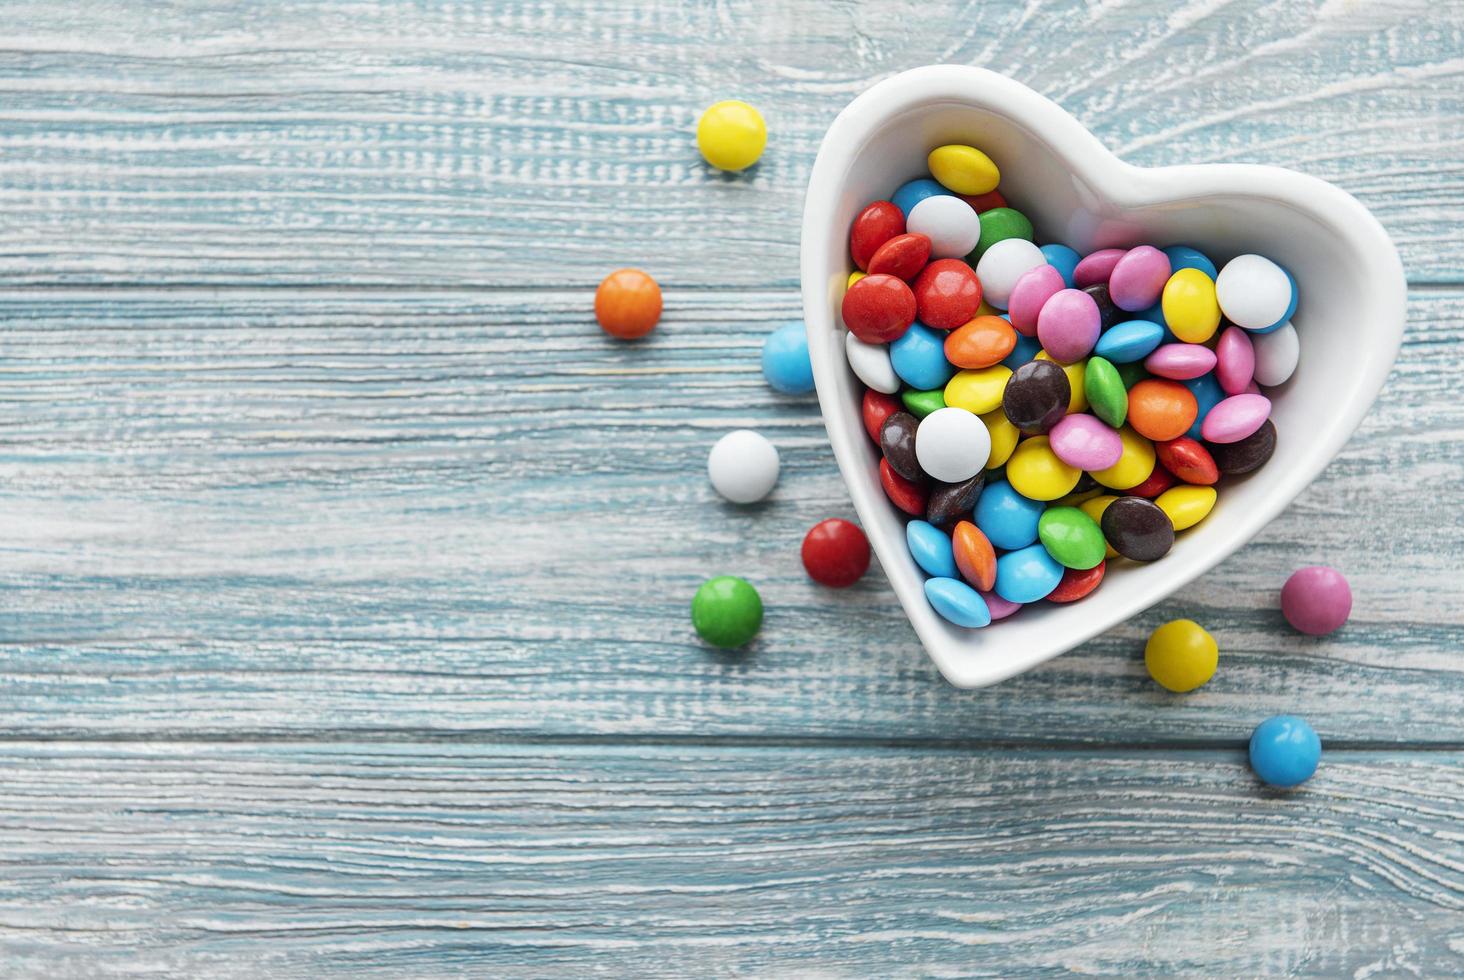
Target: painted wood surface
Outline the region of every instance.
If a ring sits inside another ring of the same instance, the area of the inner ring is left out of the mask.
[[[1189,3],[902,0],[683,3],[679,0],[336,2],[44,3],[4,3],[4,57],[0,59],[0,275],[13,282],[385,284],[591,285],[615,265],[643,264],[674,285],[794,286],[800,202],[819,139],[839,109],[878,78],[931,62],[978,64],[1009,74],[1057,100],[1124,158],[1143,165],[1216,161],[1277,163],[1333,180],[1360,197],[1392,232],[1416,281],[1464,280],[1461,104],[1464,81],[1464,5],[1423,0],[1193,0]],[[724,97],[746,97],[766,112],[773,133],[766,159],[747,177],[723,177],[702,166],[690,140],[700,108]]]
[[[555,746],[137,744],[109,746],[9,743],[0,756],[6,795],[0,810],[0,935],[13,969],[202,976],[556,976],[817,975],[821,976],[1106,974],[1352,976],[1457,975],[1464,970],[1464,844],[1456,831],[1464,799],[1464,758],[1455,753],[1335,753],[1307,791],[1293,797],[1257,792],[1237,753],[810,750],[796,753],[713,747],[595,749]]]
[[[1348,743],[1463,742],[1456,713],[1464,698],[1464,548],[1456,529],[1464,504],[1464,405],[1457,397],[1464,301],[1456,292],[1415,292],[1407,343],[1381,402],[1347,450],[1281,519],[1204,580],[1097,641],[1026,676],[983,692],[958,692],[940,681],[879,574],[847,594],[814,587],[800,567],[796,545],[812,522],[850,511],[814,401],[773,395],[756,365],[767,324],[798,315],[788,293],[670,292],[668,319],[649,343],[631,348],[604,340],[588,319],[584,293],[382,294],[91,294],[68,291],[0,304],[0,428],[7,436],[0,462],[0,576],[9,613],[0,627],[0,689],[14,733],[56,736],[460,731],[706,736],[1236,743],[1263,713],[1303,709],[1328,739]],[[1183,699],[1155,690],[1142,671],[1142,639],[1155,624],[1179,614],[1201,617],[1223,642],[1226,667],[1206,689]],[[783,449],[784,476],[771,502],[749,510],[719,503],[701,474],[708,446],[722,432],[745,424],[769,433]],[[685,610],[706,575],[744,573],[763,590],[769,618],[757,646],[745,654],[711,655],[695,641]],[[1349,570],[1358,598],[1349,627],[1324,641],[1299,637],[1281,624],[1274,593],[1292,567],[1324,560]]]

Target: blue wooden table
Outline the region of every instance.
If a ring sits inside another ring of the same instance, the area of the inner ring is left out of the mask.
[[[1117,974],[1439,976],[1464,973],[1464,7],[1420,2],[932,3],[589,1],[0,3],[0,719],[0,975],[18,976],[909,975]],[[795,545],[816,519],[850,513],[814,402],[770,393],[755,356],[769,327],[797,316],[799,201],[821,134],[843,103],[889,72],[937,60],[987,65],[1051,95],[1132,163],[1276,162],[1340,183],[1373,210],[1396,239],[1411,281],[1409,333],[1380,402],[1344,453],[1281,519],[1202,582],[1079,650],[994,689],[963,693],[937,677],[877,572],[845,595],[808,584]],[[715,655],[692,641],[686,604],[703,577],[728,571],[753,578],[769,606],[761,641],[746,655]],[[1244,766],[1243,742],[1258,719],[1283,710],[1305,714],[1328,745],[1319,776],[1292,796],[1261,791]],[[785,473],[771,502],[751,509],[720,504],[701,475],[710,442],[733,426],[756,426],[781,447]],[[1148,629],[1181,613],[1208,623],[1223,648],[1219,676],[1195,695],[1169,696],[1146,681],[1139,651]],[[1345,568],[1359,597],[1349,626],[1320,641],[1284,629],[1275,590],[1293,567],[1319,560]],[[700,108],[729,96],[758,104],[772,129],[764,162],[743,177],[708,172],[689,136]],[[606,342],[589,317],[594,283],[621,264],[646,267],[667,287],[663,325],[639,346]]]

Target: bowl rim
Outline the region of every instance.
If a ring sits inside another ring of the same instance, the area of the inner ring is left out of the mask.
[[[842,477],[890,583],[925,649],[947,680],[957,687],[978,687],[996,683],[1062,654],[1158,602],[1234,553],[1291,503],[1338,454],[1372,406],[1397,357],[1406,318],[1406,283],[1401,261],[1385,229],[1352,195],[1321,179],[1276,166],[1244,164],[1198,164],[1145,168],[1122,162],[1071,114],[1024,84],[986,69],[957,65],[933,65],[903,71],[872,86],[842,109],[825,135],[810,174],[801,228],[800,269],[805,322],[821,410]],[[831,273],[848,265],[846,256],[828,254],[824,247],[849,168],[875,135],[904,113],[947,103],[977,108],[1027,132],[1071,172],[1081,173],[1108,203],[1120,208],[1143,208],[1179,199],[1191,202],[1208,196],[1245,197],[1305,211],[1334,228],[1345,249],[1369,257],[1371,280],[1364,291],[1368,307],[1357,312],[1375,324],[1375,340],[1356,382],[1359,396],[1340,406],[1329,438],[1308,443],[1310,464],[1288,472],[1261,505],[1242,512],[1229,537],[1146,593],[1109,604],[1076,630],[1005,657],[970,657],[967,639],[954,638],[924,598],[923,579],[894,542],[869,519],[874,507],[890,507],[876,480],[859,471],[866,439],[858,413],[836,400],[835,373],[847,371],[842,341],[844,331],[829,304]]]

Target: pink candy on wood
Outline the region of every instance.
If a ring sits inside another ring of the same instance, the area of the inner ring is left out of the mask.
[[[1168,256],[1160,250],[1148,245],[1142,245],[1130,250],[1120,258],[1113,268],[1108,282],[1110,297],[1117,308],[1130,312],[1142,311],[1152,306],[1159,300],[1164,287],[1170,276],[1171,268]]]
[[[1008,312],[1012,326],[1018,332],[1029,337],[1037,336],[1038,315],[1050,298],[1064,288],[1064,281],[1060,272],[1052,265],[1041,265],[1028,270],[1017,279],[1008,299]]]
[[[1328,566],[1309,566],[1298,570],[1289,577],[1281,590],[1281,603],[1283,614],[1289,623],[1299,631],[1312,635],[1323,635],[1331,632],[1343,625],[1350,614],[1352,603],[1351,588],[1342,573]]]
[[[1248,333],[1240,327],[1232,326],[1223,331],[1217,343],[1215,354],[1217,359],[1216,378],[1222,390],[1231,395],[1244,393],[1252,382],[1255,365],[1254,347]]]
[[[1208,442],[1224,444],[1237,442],[1255,433],[1269,417],[1271,406],[1270,400],[1259,394],[1244,393],[1225,398],[1213,407],[1205,417],[1201,427],[1202,438]]]

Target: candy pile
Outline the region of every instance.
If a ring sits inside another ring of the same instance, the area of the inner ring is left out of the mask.
[[[1003,199],[998,167],[976,147],[951,145],[930,151],[930,177],[913,180],[859,212],[849,233],[853,272],[842,305],[848,363],[865,386],[862,421],[882,453],[878,477],[893,505],[908,515],[907,542],[914,560],[927,575],[926,596],[939,615],[962,627],[982,627],[1038,600],[1075,602],[1099,587],[1109,560],[1156,561],[1170,550],[1176,534],[1201,523],[1214,507],[1221,476],[1252,472],[1272,457],[1277,437],[1264,387],[1288,380],[1298,361],[1295,282],[1287,271],[1262,255],[1237,255],[1220,268],[1191,246],[1107,248],[1082,256],[1064,244],[1035,245],[1033,224]]]

